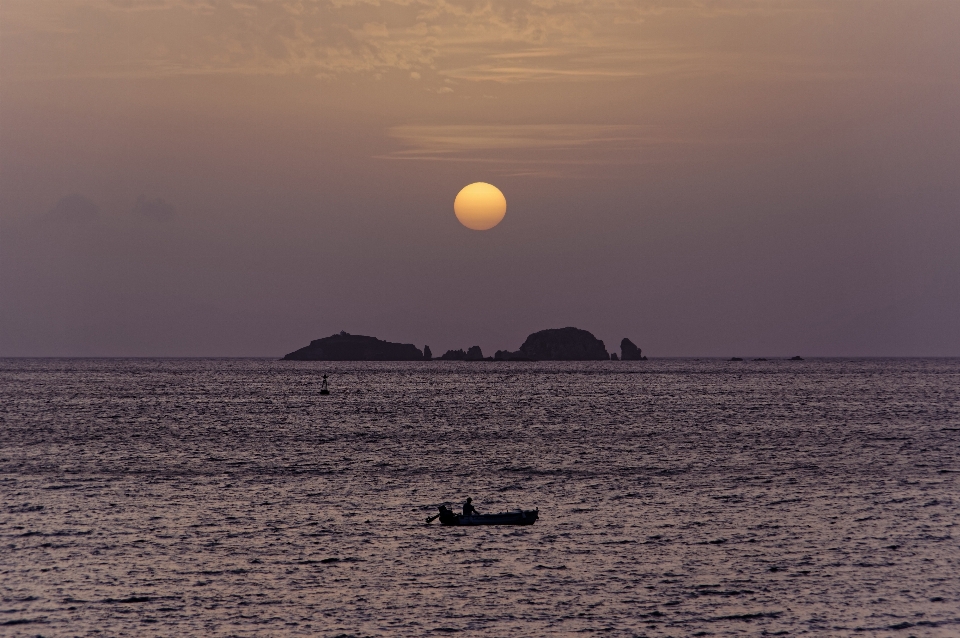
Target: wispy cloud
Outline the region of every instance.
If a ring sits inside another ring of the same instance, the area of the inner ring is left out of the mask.
[[[553,177],[575,176],[592,167],[669,161],[679,153],[694,146],[707,147],[768,143],[767,139],[751,138],[687,137],[670,135],[658,127],[639,125],[549,124],[543,125],[520,124],[514,125],[410,125],[392,127],[386,132],[400,147],[378,158],[388,160],[482,163],[498,165],[498,171],[506,174]]]
[[[532,149],[548,149],[563,150],[588,146],[612,148],[631,147],[647,139],[643,134],[648,127],[632,125],[584,125],[563,124],[559,125],[440,125],[436,126],[414,125],[392,127],[387,134],[410,149],[396,152],[395,156],[440,155],[475,152]]]
[[[141,194],[137,199],[131,212],[136,216],[158,220],[168,220],[174,217],[176,213],[176,208],[171,204],[160,198],[149,198]]]
[[[93,222],[99,217],[100,209],[96,204],[80,194],[72,194],[61,198],[47,214],[46,218],[52,221],[60,223],[79,224]]]
[[[720,0],[710,3],[682,0],[635,1],[629,0],[491,0],[479,3],[466,0],[57,0],[3,0],[1,28],[6,48],[2,68],[7,77],[58,75],[93,76],[148,76],[223,73],[260,74],[302,74],[333,78],[356,73],[379,74],[398,72],[440,82],[445,78],[503,83],[599,81],[695,68],[706,60],[718,61],[717,52],[695,38],[661,34],[650,25],[658,20],[707,19],[801,11],[800,1]]]

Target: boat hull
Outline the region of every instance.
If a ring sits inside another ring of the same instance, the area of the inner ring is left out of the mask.
[[[539,510],[518,510],[518,511],[489,514],[477,514],[466,517],[458,514],[441,515],[439,519],[442,525],[458,526],[501,525],[533,525],[539,518]]]

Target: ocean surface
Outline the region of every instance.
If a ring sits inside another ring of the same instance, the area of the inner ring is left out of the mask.
[[[585,363],[312,363],[263,360],[42,360],[0,359],[0,636],[431,636],[731,636],[758,635],[959,636],[960,618],[960,359],[755,361],[685,360]],[[456,528],[424,523],[443,502],[459,507],[468,495],[481,512],[539,507],[540,519],[534,526]],[[330,375],[331,395],[318,395],[322,373]]]

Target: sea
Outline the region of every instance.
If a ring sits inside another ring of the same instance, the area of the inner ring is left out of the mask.
[[[0,635],[7,636],[831,636],[960,636],[960,359],[829,359],[785,360],[653,359],[642,362],[289,362],[260,359],[1,359],[0,364]],[[532,526],[451,527],[425,521],[443,504],[459,509],[468,496],[481,513],[539,508],[539,520]],[[326,373],[331,394],[318,393]]]

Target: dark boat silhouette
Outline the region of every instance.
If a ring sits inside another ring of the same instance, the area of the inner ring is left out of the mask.
[[[319,395],[329,395],[330,393],[328,387],[327,380],[327,376],[328,375],[324,374]]]
[[[444,507],[439,514],[427,519],[427,523],[438,517],[441,524],[451,526],[507,525],[532,525],[539,519],[539,510],[516,510],[492,514],[473,514],[469,516],[458,514]]]

